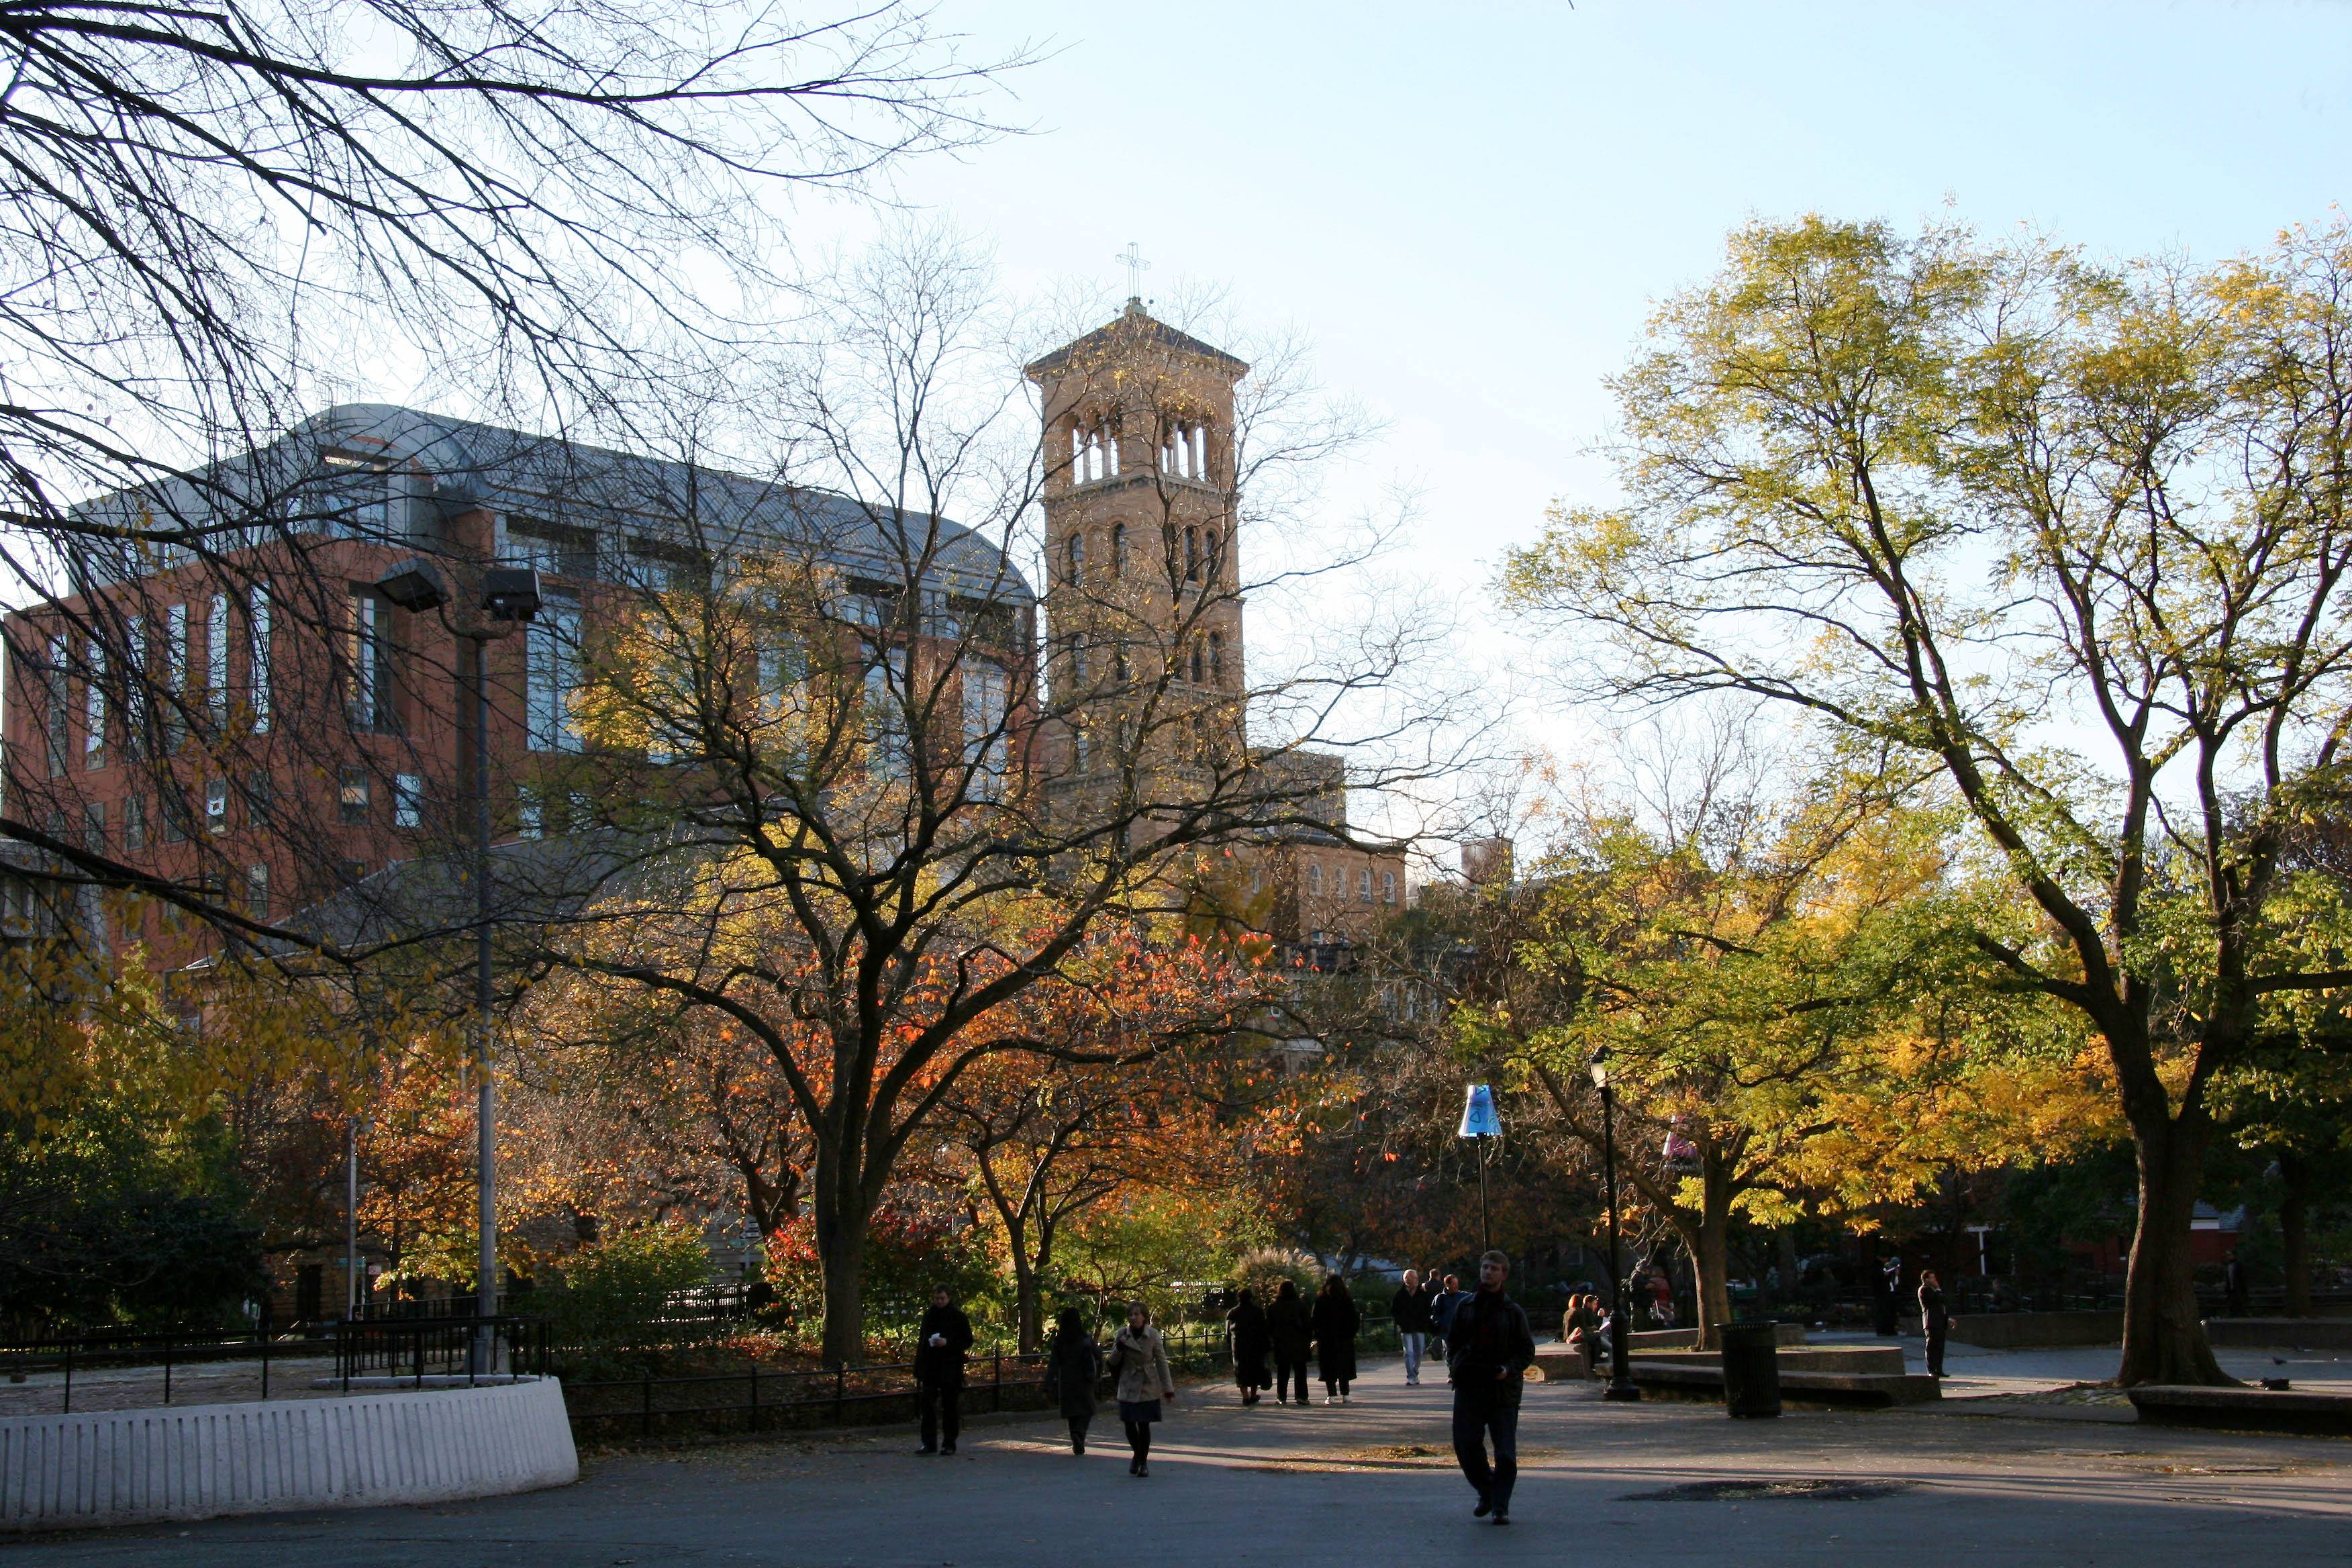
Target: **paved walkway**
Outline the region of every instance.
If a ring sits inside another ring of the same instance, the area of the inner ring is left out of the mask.
[[[1451,1463],[1444,1388],[1404,1389],[1392,1363],[1373,1363],[1351,1406],[1240,1409],[1224,1388],[1189,1393],[1161,1433],[1150,1479],[1129,1479],[1115,1418],[1098,1421],[1090,1455],[1074,1459],[1046,1422],[976,1427],[955,1459],[916,1459],[906,1435],[882,1434],[589,1458],[582,1483],[558,1491],[437,1507],[285,1516],[51,1538],[0,1545],[5,1568],[135,1568],[331,1563],[339,1568],[611,1568],[730,1564],[970,1568],[1102,1563],[1444,1568],[1452,1564],[1838,1564],[2151,1565],[2179,1563],[2343,1564],[2352,1535],[2352,1441],[2255,1437],[1906,1413],[1791,1414],[1775,1422],[1734,1422],[1706,1405],[1607,1405],[1591,1384],[1531,1386],[1522,1424],[1523,1469],[1512,1527],[1501,1531],[1471,1520],[1471,1495]],[[1843,1495],[1806,1495],[1815,1483],[1834,1483]]]

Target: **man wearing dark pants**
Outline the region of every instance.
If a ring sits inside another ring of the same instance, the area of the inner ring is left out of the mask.
[[[1511,1493],[1516,1477],[1516,1426],[1524,1387],[1523,1376],[1536,1352],[1526,1312],[1504,1292],[1509,1265],[1503,1253],[1489,1250],[1480,1259],[1478,1289],[1454,1310],[1447,1334],[1449,1378],[1454,1391],[1453,1436],[1457,1460],[1480,1499],[1473,1515],[1507,1525]],[[1494,1452],[1490,1466],[1486,1446],[1491,1438]]]
[[[965,1357],[974,1339],[969,1319],[954,1303],[950,1293],[944,1286],[934,1289],[932,1302],[921,1321],[913,1371],[917,1381],[920,1427],[919,1455],[954,1454],[960,1429],[960,1402],[964,1382]]]

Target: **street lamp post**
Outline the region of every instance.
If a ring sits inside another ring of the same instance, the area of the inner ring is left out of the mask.
[[[1465,1108],[1458,1136],[1474,1140],[1477,1157],[1481,1206],[1482,1251],[1492,1250],[1486,1174],[1486,1146],[1489,1140],[1500,1135],[1499,1118],[1489,1085],[1476,1084],[1466,1088]]]
[[[471,645],[470,669],[457,677],[462,701],[470,684],[474,774],[473,781],[476,957],[476,1019],[475,1066],[478,1080],[478,1236],[477,1310],[479,1324],[474,1339],[472,1370],[478,1374],[495,1371],[495,1336],[489,1321],[498,1312],[495,1096],[492,1054],[492,912],[489,868],[491,825],[487,648],[489,642],[510,635],[533,618],[541,604],[537,574],[532,569],[488,567],[482,574],[478,619],[452,628]],[[377,587],[396,606],[415,614],[441,609],[451,602],[450,592],[436,566],[415,559],[395,566],[380,577]]]
[[[1608,1051],[1604,1046],[1592,1058],[1588,1069],[1602,1106],[1605,1186],[1608,1211],[1610,1269],[1614,1325],[1611,1337],[1611,1378],[1603,1398],[1614,1401],[1638,1401],[1642,1394],[1630,1377],[1630,1321],[1624,1295],[1621,1258],[1620,1226],[1613,1142],[1613,1090],[1607,1064]]]

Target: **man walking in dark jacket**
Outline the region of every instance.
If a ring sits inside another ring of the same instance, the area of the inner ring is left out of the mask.
[[[955,1304],[948,1288],[937,1287],[919,1326],[914,1365],[920,1422],[920,1455],[954,1454],[960,1429],[960,1403],[964,1383],[965,1357],[974,1340],[968,1316]]]
[[[1492,1518],[1496,1525],[1507,1524],[1510,1498],[1516,1477],[1516,1427],[1524,1387],[1523,1374],[1536,1354],[1531,1329],[1525,1311],[1505,1293],[1508,1260],[1500,1251],[1488,1251],[1480,1259],[1479,1289],[1454,1310],[1447,1332],[1449,1378],[1454,1391],[1453,1436],[1457,1460],[1480,1499],[1473,1516]],[[1491,1436],[1494,1453],[1490,1466],[1486,1447]]]
[[[1407,1386],[1418,1386],[1421,1365],[1433,1327],[1431,1312],[1433,1294],[1423,1287],[1418,1270],[1407,1269],[1390,1304],[1391,1318],[1400,1336]]]

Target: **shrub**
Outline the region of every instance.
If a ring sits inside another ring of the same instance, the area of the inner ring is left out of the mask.
[[[672,1222],[620,1230],[567,1258],[557,1270],[562,1288],[545,1299],[558,1342],[594,1354],[641,1340],[645,1325],[659,1320],[674,1294],[709,1283],[712,1265],[697,1226]]]

